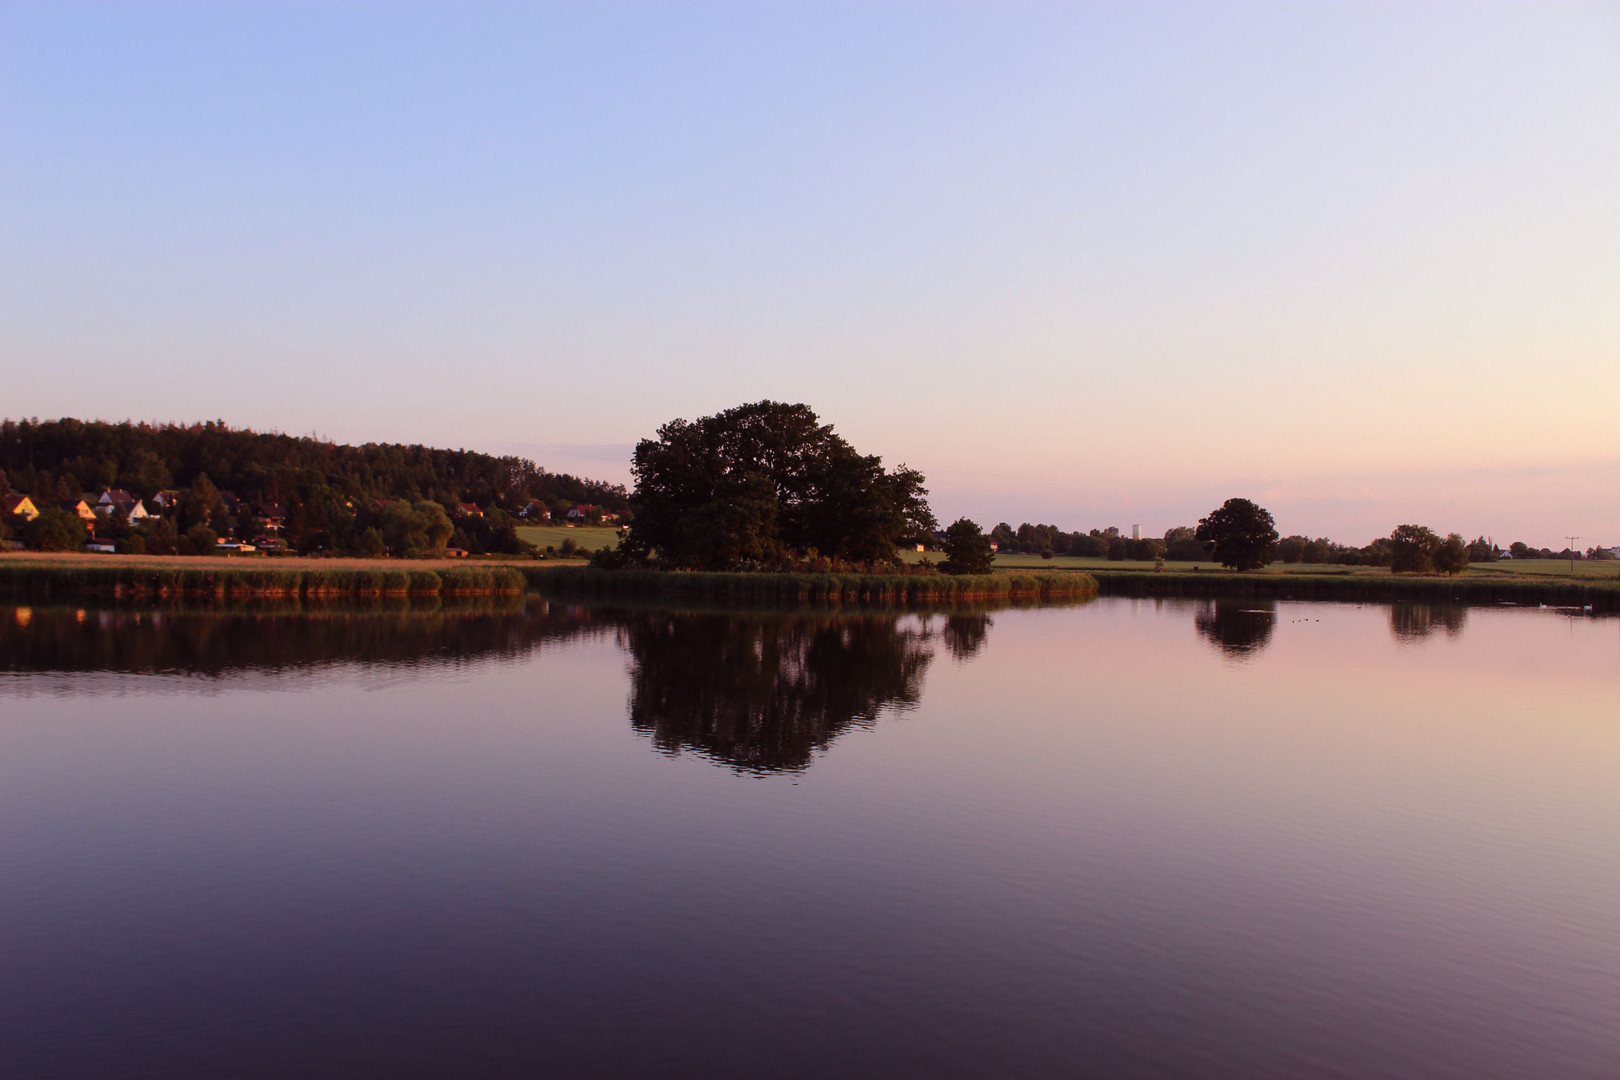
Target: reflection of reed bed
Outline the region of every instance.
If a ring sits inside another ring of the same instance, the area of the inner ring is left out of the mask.
[[[530,585],[543,592],[563,595],[666,598],[692,600],[766,602],[770,603],[839,602],[902,604],[983,600],[1034,601],[1095,595],[1098,583],[1090,574],[1072,573],[966,575],[871,575],[840,574],[671,572],[644,570],[602,570],[572,567],[523,569]]]
[[[545,643],[613,633],[613,626],[561,605],[534,598],[495,598],[480,603],[425,597],[340,605],[173,605],[156,608],[46,604],[0,606],[0,672],[80,672],[163,673],[216,676],[251,670],[267,671],[332,666],[393,667],[432,664],[454,665],[529,655]]]
[[[1151,597],[1248,597],[1272,599],[1434,603],[1476,605],[1514,604],[1590,608],[1596,612],[1620,612],[1620,582],[1390,575],[1345,575],[1202,573],[1112,572],[1098,575],[1100,595]]]
[[[101,613],[130,614],[305,615],[313,617],[342,617],[353,615],[406,614],[463,614],[522,610],[530,594],[440,594],[436,593],[356,595],[331,593],[285,595],[257,593],[222,597],[198,597],[176,594],[162,597],[124,596],[100,596],[64,599],[0,601],[0,621],[10,617],[7,613],[64,610],[84,613],[86,617],[98,617]]]
[[[144,564],[84,564],[8,561],[0,565],[0,596],[21,600],[64,600],[94,598],[144,600],[176,599],[230,601],[258,598],[345,598],[437,596],[519,595],[527,589],[524,575],[509,567],[468,566],[437,569],[315,568],[168,566]]]

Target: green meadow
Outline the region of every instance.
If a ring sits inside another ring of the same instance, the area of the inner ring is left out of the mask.
[[[1602,578],[1620,579],[1620,560],[1578,560],[1573,563],[1573,574],[1569,560],[1549,559],[1535,560],[1515,560],[1490,563],[1471,564],[1470,575],[1550,576],[1604,579]]]
[[[604,546],[616,548],[618,543],[617,528],[612,526],[577,526],[550,525],[546,526],[518,526],[515,530],[519,538],[543,550],[547,547],[561,548],[565,540],[572,540],[575,545],[592,553]]]
[[[1576,560],[1572,574],[1569,560],[1512,560],[1472,564],[1464,577],[1559,577],[1583,579],[1620,579],[1620,560]],[[1048,559],[1032,554],[997,554],[994,565],[996,570],[1029,571],[1052,571],[1081,570],[1090,572],[1151,571],[1156,567],[1152,561],[1056,556]],[[1381,567],[1328,564],[1274,563],[1259,573],[1322,576],[1389,576],[1389,569]],[[1225,572],[1218,562],[1211,561],[1191,562],[1167,561],[1163,566],[1166,573]],[[902,552],[903,561],[914,564],[925,559],[937,564],[943,561],[943,553]]]

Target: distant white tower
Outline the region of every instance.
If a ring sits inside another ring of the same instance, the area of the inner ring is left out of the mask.
[[[1132,524],[1132,540],[1139,540],[1142,538],[1141,531],[1142,526],[1139,524]]]

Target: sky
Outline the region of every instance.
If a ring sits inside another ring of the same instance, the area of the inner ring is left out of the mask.
[[[1164,531],[1239,495],[1271,508],[1281,530],[1362,544],[1402,523],[1557,547],[1620,543],[1620,6],[1610,3],[474,3],[0,3],[0,415],[227,423],[345,440],[419,443],[528,455],[551,469],[628,483],[630,449],[663,423],[765,398],[807,403],[858,449],[925,472],[938,517]]]

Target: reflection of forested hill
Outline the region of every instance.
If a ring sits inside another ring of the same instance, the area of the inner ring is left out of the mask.
[[[0,671],[164,673],[222,675],[241,670],[272,670],[324,665],[404,665],[524,655],[545,641],[613,627],[596,625],[579,608],[535,601],[466,611],[333,611],[288,613],[91,610],[45,607],[0,608]]]
[[[682,615],[658,613],[630,617],[627,638],[633,661],[630,706],[631,724],[666,752],[693,751],[746,771],[798,770],[807,767],[813,754],[850,726],[870,725],[883,708],[914,706],[920,698],[924,670],[933,658],[932,635],[925,623],[891,616],[777,615]],[[960,651],[973,634],[960,626],[951,644]]]

